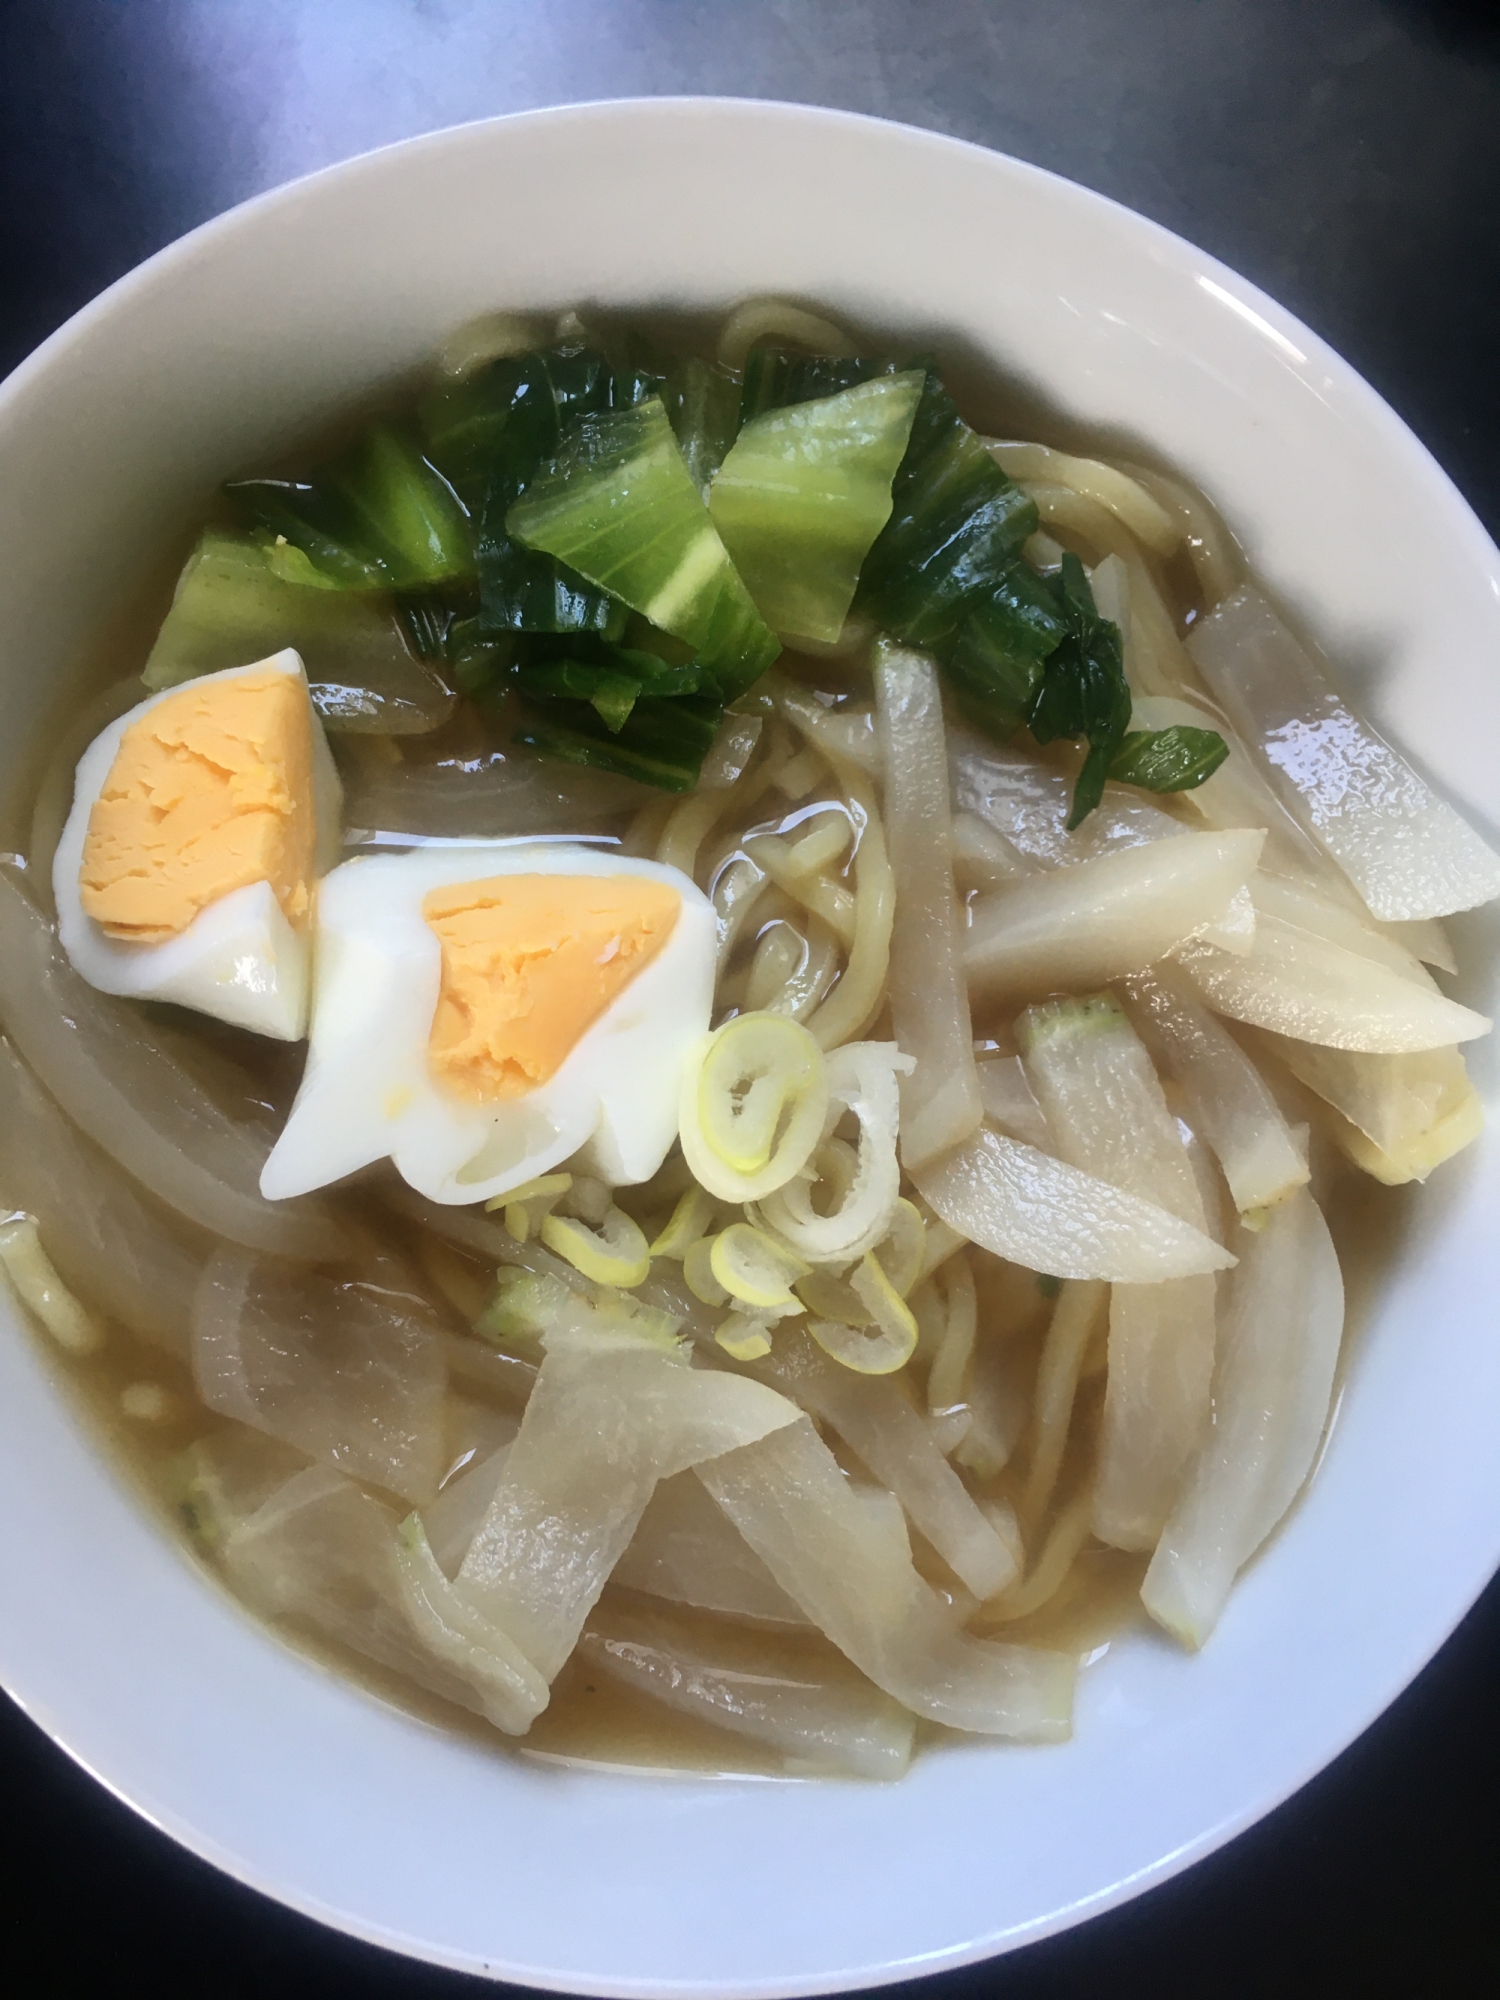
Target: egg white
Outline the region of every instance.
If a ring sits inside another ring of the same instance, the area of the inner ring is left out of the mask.
[[[126,731],[153,707],[182,691],[177,685],[147,699],[109,725],[78,761],[72,806],[54,858],[53,883],[60,939],[76,971],[95,988],[111,994],[173,1002],[272,1038],[295,1041],[306,1032],[311,982],[312,932],[289,924],[268,882],[251,883],[210,903],[178,936],[153,944],[114,938],[83,911],[79,883],[91,810],[107,779]],[[341,787],[320,721],[313,713],[313,809],[315,816],[315,874],[335,864],[340,847]],[[289,648],[267,659],[200,678],[206,685],[275,670],[306,679],[300,655]]]
[[[613,1185],[637,1184],[656,1172],[676,1136],[680,1071],[687,1052],[710,1025],[717,937],[713,907],[687,876],[670,867],[572,845],[500,842],[354,859],[333,870],[320,887],[316,927],[315,982],[308,1062],[296,1102],[262,1173],[261,1190],[271,1200],[305,1194],[388,1156],[408,1184],[433,1201],[451,1205],[489,1200],[569,1160]],[[503,874],[636,875],[667,883],[682,897],[678,918],[665,944],[581,1036],[552,1077],[522,1097],[482,1104],[465,1101],[433,1079],[427,1049],[441,984],[441,945],[422,915],[423,898],[434,889]]]

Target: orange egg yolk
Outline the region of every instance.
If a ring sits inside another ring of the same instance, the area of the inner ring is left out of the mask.
[[[313,718],[306,684],[298,675],[268,671],[189,683],[149,709],[126,729],[106,780],[90,812],[79,882],[81,906],[111,936],[147,943],[159,943],[184,932],[202,910],[243,886],[268,881],[289,922],[305,924],[311,909],[316,827],[312,784]]]
[[[626,875],[582,876],[531,874],[498,877],[436,889],[424,898],[422,915],[441,945],[441,988],[429,1040],[429,1062],[434,1075],[466,1100],[485,1102],[522,1096],[554,1075],[585,1031],[664,946],[677,920],[682,901],[676,889],[650,878]]]

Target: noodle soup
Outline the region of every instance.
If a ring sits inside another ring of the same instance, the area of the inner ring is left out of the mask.
[[[1312,1470],[1330,1413],[1346,1309],[1326,1211],[1359,1209],[1353,1187],[1424,1179],[1479,1129],[1461,1045],[1488,1028],[1427,970],[1453,968],[1441,918],[1500,892],[1496,858],[1351,711],[1255,586],[1208,505],[1167,474],[972,430],[931,366],[774,303],[743,308],[696,350],[670,330],[492,319],[458,333],[415,398],[275,476],[232,480],[151,629],[111,640],[100,699],[60,744],[0,899],[5,1265],[101,1420],[245,1602],[403,1697],[563,1757],[894,1778],[934,1730],[1051,1742],[1068,1734],[1077,1663],[1137,1616],[1196,1647]]]

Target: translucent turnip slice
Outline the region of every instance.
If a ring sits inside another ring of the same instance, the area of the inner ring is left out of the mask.
[[[328,1467],[315,1465],[284,1481],[229,1533],[221,1553],[228,1575],[262,1611],[274,1617],[290,1616],[447,1699],[476,1710],[482,1707],[469,1684],[435,1657],[416,1635],[404,1610],[397,1558],[396,1512]]]
[[[916,1719],[829,1648],[794,1646],[757,1634],[605,1602],[591,1614],[578,1648],[590,1665],[676,1711],[754,1739],[780,1753],[790,1774],[838,1773],[870,1780],[894,1780],[910,1766]]]
[[[1070,1732],[1075,1661],[1071,1656],[979,1640],[961,1630],[950,1608],[914,1569],[900,1513],[865,1505],[808,1419],[803,1418],[756,1443],[700,1466],[699,1476],[781,1584],[834,1644],[878,1686],[913,1712],[958,1729],[1039,1741],[1062,1741]]]
[[[1251,953],[1236,956],[1201,943],[1189,943],[1173,955],[1215,1012],[1301,1040],[1325,1046],[1381,1054],[1413,1053],[1461,1043],[1489,1032],[1489,1020],[1379,962],[1270,916],[1260,917]]]
[[[1187,649],[1240,734],[1259,749],[1289,809],[1344,869],[1376,918],[1395,921],[1440,917],[1500,897],[1500,858],[1376,731],[1351,710],[1330,683],[1317,659],[1294,637],[1259,593],[1245,585],[1194,626]]]
[[[942,699],[936,666],[929,657],[880,642],[875,649],[873,668],[882,759],[885,830],[896,895],[887,989],[895,1040],[916,1066],[901,1082],[900,1156],[908,1169],[967,1137],[980,1122],[982,1111],[973,1055],[969,1000],[962,969],[963,931],[953,883],[954,854]]]
[[[1333,1136],[1359,1167],[1390,1185],[1423,1179],[1477,1137],[1483,1126],[1483,1109],[1457,1047],[1406,1055],[1358,1054],[1267,1035],[1263,1041],[1297,1078],[1341,1115]]]
[[[268,1203],[259,1193],[259,1177],[271,1145],[267,1133],[232,1117],[150,1037],[147,1019],[135,1005],[99,993],[74,971],[50,926],[9,874],[0,871],[0,1014],[18,1051],[68,1116],[144,1187],[193,1223],[247,1248],[307,1261],[336,1258],[345,1246],[327,1213],[313,1202]]]
[[[976,1066],[985,1115],[1010,1136],[1047,1152],[1055,1149],[1045,1117],[1036,1099],[1019,1056],[1001,1056],[981,1060]]]
[[[1388,930],[1307,882],[1259,870],[1251,883],[1251,894],[1257,914],[1272,917],[1375,962],[1430,991],[1439,990],[1420,958]]]
[[[1204,1233],[1158,1205],[985,1126],[959,1148],[913,1175],[919,1192],[940,1218],[972,1242],[1028,1269],[1063,1278],[1103,1278],[1113,1282],[1150,1283],[1227,1268],[1234,1258]]]
[[[805,1332],[793,1325],[779,1331],[771,1353],[753,1367],[756,1375],[780,1388],[805,1409],[838,1432],[878,1482],[896,1495],[912,1525],[919,1529],[974,1596],[982,1600],[1005,1588],[1017,1575],[1015,1558],[939,1449],[901,1377],[860,1375],[829,1358]]]
[[[1240,1232],[1238,1269],[1228,1284],[1214,1384],[1215,1420],[1147,1571],[1141,1597],[1153,1617],[1190,1647],[1200,1647],[1219,1619],[1235,1577],[1287,1511],[1312,1468],[1326,1424],[1342,1332],[1345,1297],[1337,1257],[1320,1211],[1309,1193],[1303,1190],[1271,1213],[1261,1233]]]
[[[346,1283],[236,1251],[217,1251],[204,1268],[194,1304],[193,1367],[199,1391],[207,1405],[344,1471],[421,1504],[432,1499],[443,1467],[446,1366],[443,1328],[422,1301],[361,1283]]]
[[[185,1360],[189,1351],[193,1292],[209,1249],[203,1240],[172,1226],[164,1214],[143,1200],[133,1181],[64,1117],[8,1042],[0,1038],[0,1185],[4,1198],[37,1218],[43,1245],[66,1283],[92,1305],[146,1339]]]
[[[726,1373],[691,1367],[685,1353],[632,1335],[580,1307],[575,1318],[548,1331],[545,1358],[492,1503],[458,1573],[457,1590],[490,1621],[505,1630],[549,1683],[563,1665],[604,1585],[631,1540],[658,1481],[796,1420],[796,1407],[764,1385]]]
[[[1215,1334],[1215,1279],[1203,1274],[1154,1285],[1116,1284],[1110,1300],[1107,1382],[1093,1508],[1093,1532],[1113,1546],[1138,1550],[1153,1547],[1209,1421]],[[1191,1161],[1146,1050],[1112,996],[1050,1002],[1023,1015],[1016,1026],[1030,1077],[1063,1159],[1152,1201],[1198,1231],[1206,1232],[1207,1220]]]
[[[533,836],[544,832],[574,833],[628,812],[642,802],[643,787],[610,773],[561,768],[524,753],[492,751],[477,759],[451,758],[430,762],[346,752],[341,758],[346,820],[352,842],[365,844],[383,834],[394,837],[484,839]]]
[[[1198,833],[1102,855],[982,898],[973,905],[964,959],[971,990],[991,998],[1095,986],[1148,966],[1188,938],[1221,919],[1254,870],[1264,837],[1257,831]]]
[[[806,1625],[805,1614],[782,1589],[693,1472],[687,1470],[659,1483],[625,1552],[612,1573],[611,1581],[656,1597],[737,1618],[797,1626]]]
[[[1306,1152],[1249,1056],[1171,968],[1160,967],[1122,982],[1132,1021],[1158,1067],[1170,1075],[1182,1092],[1188,1121],[1218,1160],[1237,1208],[1243,1213],[1276,1204],[1309,1180]]]

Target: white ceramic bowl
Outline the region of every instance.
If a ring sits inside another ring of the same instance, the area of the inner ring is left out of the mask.
[[[247,1883],[354,1934],[451,1966],[587,1994],[757,1995],[833,1991],[960,1963],[1043,1936],[1157,1883],[1249,1824],[1321,1768],[1394,1697],[1448,1634],[1500,1558],[1500,1344],[1493,1338],[1500,1158],[1487,1144],[1410,1198],[1410,1236],[1364,1332],[1332,1443],[1315,1485],[1196,1660],[1142,1636],[1085,1673],[1074,1741],[1065,1748],[968,1747],[924,1758],[898,1787],[659,1780],[548,1769],[411,1721],[301,1659],[243,1616],[136,1507],[62,1404],[27,1338],[6,1328],[0,1362],[0,1679],[64,1748],[153,1822]],[[1086,423],[1110,427],[1167,455],[1217,498],[1261,571],[1321,638],[1375,718],[1480,817],[1500,806],[1492,760],[1500,729],[1500,558],[1447,479],[1390,410],[1320,341],[1254,289],[1183,242],[1093,194],[1001,156],[913,130],[805,108],[689,99],[562,109],[458,129],[369,156],[251,202],[154,258],[62,329],[0,390],[0,751],[6,779],[35,748],[67,664],[173,521],[186,521],[218,479],[347,398],[411,367],[458,321],[498,306],[663,302],[719,309],[750,293],[793,294],[862,320],[950,334]],[[1467,982],[1481,1005],[1494,972]]]

